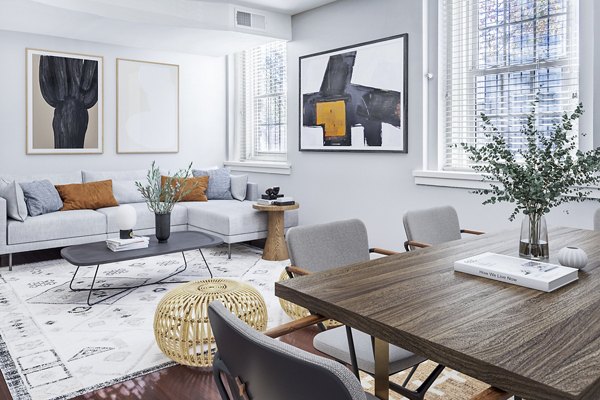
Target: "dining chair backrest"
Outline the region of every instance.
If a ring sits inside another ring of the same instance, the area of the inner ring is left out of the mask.
[[[298,226],[289,229],[286,235],[286,239],[290,257],[291,265],[302,268],[312,272],[316,272],[369,260],[369,248],[367,231],[363,222],[357,219],[351,219],[321,224]]]
[[[403,221],[407,240],[412,241],[420,242],[432,245],[438,244],[453,240],[461,239],[461,230],[457,213],[453,207],[449,206],[443,206],[426,209],[409,211],[404,214]]]
[[[277,340],[270,338],[248,326],[234,315],[217,300],[209,305],[208,314],[218,350],[215,359],[214,368],[217,375],[225,369],[234,381],[238,379],[237,383],[245,385],[247,396],[250,400],[277,399],[295,400],[316,399],[366,400],[366,396],[359,381],[346,367],[339,363],[307,352]],[[217,379],[220,393],[224,400],[228,400],[227,395]]]

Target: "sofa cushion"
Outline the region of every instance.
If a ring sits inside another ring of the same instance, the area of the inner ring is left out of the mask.
[[[233,198],[240,201],[244,201],[246,197],[247,191],[248,175],[230,175],[231,187],[231,194]]]
[[[80,209],[90,209],[94,210],[99,208],[119,206],[119,204],[113,195],[112,184],[111,180],[100,181],[76,184],[60,185],[55,186],[64,204],[61,211],[75,210]]]
[[[73,172],[46,174],[22,175],[7,175],[0,177],[0,178],[10,181],[15,180],[20,183],[21,182],[27,182],[43,180],[49,180],[53,185],[57,185],[77,183],[82,183],[82,175],[81,171],[75,171]]]
[[[113,193],[115,198],[119,204],[140,203],[144,202],[144,198],[137,188],[136,184],[136,180],[113,180],[112,183]],[[141,181],[142,183],[145,181]]]
[[[206,191],[209,181],[209,176],[204,176],[184,178],[180,178],[164,176],[161,176],[161,183],[163,190],[161,194],[166,196],[167,192],[164,188],[169,183],[174,190],[173,198],[178,199],[182,202],[197,201],[207,201]],[[182,197],[181,193],[186,193]],[[161,195],[161,201],[163,201]]]
[[[267,230],[267,213],[258,211],[252,208],[253,202],[247,201],[242,202],[235,200],[222,200],[220,201],[210,201],[203,203],[182,203],[188,210],[188,224],[198,228],[224,235],[236,235],[257,232],[262,232]],[[298,215],[297,211],[292,211],[284,213],[285,221],[285,227],[289,227],[297,225],[298,221]]]
[[[155,215],[147,208],[146,203],[133,203],[129,205],[136,209],[137,221],[134,230],[151,229],[155,227]],[[104,233],[114,233],[119,232],[119,227],[117,217],[117,213],[118,207],[100,208],[97,211],[105,216],[107,223],[107,231]],[[187,225],[188,210],[180,204],[176,204],[171,213],[171,226],[182,225]]]
[[[137,170],[115,171],[92,171],[84,170],[81,171],[82,177],[84,183],[104,180],[123,181],[146,181],[147,171],[145,170]]]
[[[135,184],[136,180],[146,185],[147,177],[147,171],[145,170],[108,171],[92,171],[82,170],[82,176],[83,182],[86,183],[107,180],[112,180],[113,192],[115,198],[119,204],[125,204],[143,202],[144,198],[138,190]]]
[[[25,202],[27,206],[28,214],[31,216],[37,216],[57,211],[63,207],[63,203],[58,192],[53,184],[48,180],[41,180],[43,181],[22,182],[20,185],[23,191]]]
[[[106,217],[100,213],[90,210],[72,210],[74,211],[55,212],[28,218],[23,222],[12,220],[8,220],[8,244],[12,245],[33,242],[37,242],[67,238],[79,237],[102,234],[106,234]]]
[[[23,221],[28,217],[28,213],[23,191],[20,185],[15,181],[6,181],[0,178],[0,196],[6,200],[7,213],[8,217],[19,221]]]
[[[207,176],[209,177],[207,194],[208,200],[232,200],[232,195],[230,189],[231,185],[230,180],[230,172],[228,168],[216,168],[218,169],[198,170],[193,170],[192,172],[194,177]]]

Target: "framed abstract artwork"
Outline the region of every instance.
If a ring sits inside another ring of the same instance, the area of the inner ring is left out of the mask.
[[[117,59],[117,153],[175,153],[179,151],[179,65],[123,59]]]
[[[300,79],[300,126],[299,151],[407,152],[408,68],[408,33],[394,36],[372,41],[300,57],[299,61]]]
[[[33,49],[26,49],[26,81],[27,85],[26,94],[26,154],[85,154],[103,152],[103,57]]]

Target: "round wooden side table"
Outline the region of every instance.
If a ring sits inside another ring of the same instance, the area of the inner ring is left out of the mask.
[[[284,211],[295,210],[299,208],[299,204],[297,203],[293,205],[281,206],[254,204],[253,208],[259,211],[268,212],[268,229],[267,236],[262,258],[266,260],[275,261],[285,260],[289,258],[287,247],[284,235],[285,230],[284,221]]]
[[[263,297],[256,289],[249,284],[229,279],[220,279],[219,278],[194,281],[181,285],[167,293],[160,302],[155,313],[154,326],[155,339],[161,351],[171,359],[181,364],[194,367],[212,367],[214,353],[216,349],[215,340],[213,336],[208,317],[208,305],[215,300],[221,301],[232,313],[252,327],[260,331],[265,331],[267,324],[267,308]]]

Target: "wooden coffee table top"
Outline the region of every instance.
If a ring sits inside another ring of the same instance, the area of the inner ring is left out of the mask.
[[[273,212],[276,211],[285,211],[294,210],[299,208],[299,203],[296,202],[296,204],[283,206],[271,205],[253,204],[253,208],[259,211]]]
[[[276,295],[324,316],[329,317],[509,392],[530,400],[600,400],[600,232],[566,228],[550,229],[551,263],[556,263],[558,250],[568,245],[581,247],[589,256],[589,264],[579,274],[579,280],[551,293],[543,292],[453,271],[453,261],[488,251],[517,256],[519,231],[512,231],[459,240],[425,249],[408,252],[276,283]]]
[[[118,252],[114,252],[107,248],[105,241],[66,247],[61,250],[61,256],[73,265],[82,266],[87,266],[104,264],[143,258],[203,248],[216,246],[223,243],[223,239],[202,232],[192,231],[185,232],[172,232],[167,243],[159,243],[155,236],[150,236],[150,242],[148,248],[129,250]]]

